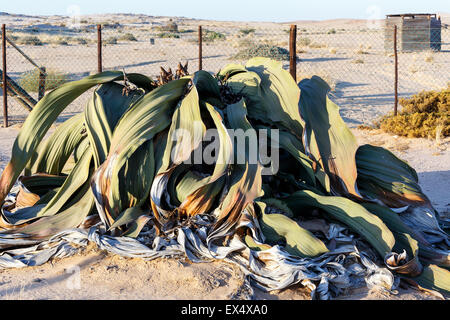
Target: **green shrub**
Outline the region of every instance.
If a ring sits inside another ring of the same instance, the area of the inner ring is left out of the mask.
[[[203,30],[202,33],[202,40],[206,42],[211,42],[217,40],[225,40],[226,38],[226,36],[222,33],[214,31],[208,30]]]
[[[255,32],[256,30],[253,28],[243,28],[245,29],[240,29],[239,32],[245,35],[248,35]]]
[[[336,30],[333,28],[329,30],[328,29],[327,34],[336,34]]]
[[[262,45],[251,46],[238,52],[233,58],[240,59],[249,59],[255,57],[264,57],[271,58],[277,60],[289,60],[289,51],[283,48],[271,45],[265,44],[260,44]]]
[[[29,92],[38,92],[39,88],[40,75],[40,71],[37,69],[33,69],[33,70],[22,73],[18,81],[20,86],[24,89]],[[51,90],[55,88],[64,83],[69,81],[69,75],[64,73],[59,72],[54,70],[46,70],[46,75],[45,90]]]

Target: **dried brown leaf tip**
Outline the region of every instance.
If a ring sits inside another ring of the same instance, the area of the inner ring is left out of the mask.
[[[172,70],[170,67],[167,71],[162,67],[160,67],[160,74],[157,78],[157,84],[160,86],[165,84],[173,80],[176,80],[181,78],[181,77],[189,75],[188,68],[188,62],[183,66],[180,61],[174,75]]]

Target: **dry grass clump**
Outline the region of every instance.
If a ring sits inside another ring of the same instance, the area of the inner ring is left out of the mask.
[[[161,38],[173,38],[177,39],[181,37],[178,34],[170,32],[163,32],[156,35],[158,36],[156,37]]]
[[[117,44],[118,40],[118,38],[116,37],[110,37],[103,40],[103,44],[106,45],[113,45]]]
[[[371,46],[367,46],[368,47],[364,48],[364,45],[360,44],[360,45],[359,49],[355,51],[355,54],[369,54],[368,50],[369,48],[370,47],[371,49]]]
[[[256,30],[257,29],[251,28],[242,28],[244,29],[240,29],[239,32],[244,35],[248,35],[253,33],[254,34]]]
[[[31,45],[38,46],[43,45],[43,43],[38,37],[34,36],[22,36],[24,37],[19,37],[16,39],[16,43],[20,45]]]
[[[126,33],[122,35],[118,38],[118,40],[123,41],[138,41],[135,36],[131,33]]]
[[[301,46],[309,46],[311,44],[311,40],[307,37],[303,37],[299,39],[298,40],[298,44]]]
[[[423,91],[415,95],[408,99],[400,99],[400,103],[403,107],[401,112],[396,117],[392,114],[386,116],[381,119],[378,124],[381,129],[386,132],[402,136],[413,137],[433,138],[437,135],[445,137],[450,136],[450,87],[441,91]]]
[[[326,48],[327,46],[327,44],[320,43],[314,42],[310,44],[309,43],[309,48],[320,49],[322,48]]]
[[[424,58],[424,61],[430,63],[434,61],[434,56],[432,51],[428,51],[430,52],[427,52]]]
[[[85,39],[81,37],[76,37],[78,38],[74,38],[73,41],[75,43],[81,45],[87,45],[88,43],[89,42]]]

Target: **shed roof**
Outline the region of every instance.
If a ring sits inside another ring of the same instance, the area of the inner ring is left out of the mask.
[[[413,17],[418,16],[433,17],[433,15],[436,19],[437,15],[436,14],[424,13],[406,13],[404,14],[394,14],[386,15],[386,18],[395,17]]]

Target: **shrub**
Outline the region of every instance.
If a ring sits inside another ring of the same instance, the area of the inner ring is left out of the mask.
[[[241,59],[247,59],[255,57],[264,57],[271,58],[277,60],[289,60],[289,51],[283,48],[266,44],[252,46],[242,50],[232,58]]]
[[[309,46],[311,44],[311,40],[310,39],[306,37],[303,37],[298,40],[298,44],[302,46]]]
[[[255,32],[256,30],[253,28],[243,28],[245,29],[240,29],[239,32],[245,35],[248,35]]]
[[[34,36],[25,36],[21,37],[18,37],[16,41],[18,43],[16,44],[27,45],[31,45],[38,46],[43,45],[43,43],[38,37]]]
[[[85,39],[80,37],[76,37],[78,38],[73,39],[74,42],[81,45],[85,45],[89,42]]]
[[[68,40],[67,38],[63,37],[57,37],[56,39],[52,39],[51,42],[52,44],[63,45],[67,45],[69,44],[67,40]]]
[[[207,30],[203,30],[202,36],[202,40],[206,42],[211,42],[217,40],[225,40],[226,38],[224,34],[219,32]]]
[[[19,38],[19,36],[13,34],[7,31],[7,36],[10,40],[14,42],[18,40]]]
[[[174,32],[178,32],[178,25],[174,22],[170,22],[164,26],[156,27],[157,30],[161,31]]]
[[[107,38],[102,42],[106,45],[107,44],[112,45],[117,44],[118,39],[116,38],[118,37],[111,37]]]
[[[437,132],[445,137],[450,136],[450,87],[441,91],[423,91],[407,99],[400,99],[399,102],[402,107],[401,111],[396,117],[392,114],[383,117],[377,124],[383,131],[403,136],[412,137],[435,137]]]
[[[164,32],[157,34],[157,37],[160,38],[180,38],[180,36],[178,34],[169,32]]]
[[[29,92],[38,92],[39,88],[40,75],[40,71],[37,69],[33,69],[33,70],[22,73],[19,79],[19,85],[24,89]],[[46,70],[46,79],[45,86],[46,90],[52,90],[60,85],[69,81],[69,75],[64,73],[59,72],[54,70]]]
[[[312,42],[314,43],[310,43],[309,46],[310,48],[314,48],[318,49],[322,48],[326,48],[328,46],[325,44],[320,43]]]
[[[122,35],[118,38],[118,40],[127,41],[138,41],[135,36],[131,33],[127,33]]]
[[[327,34],[336,34],[336,30],[334,28],[329,30],[328,29]]]

